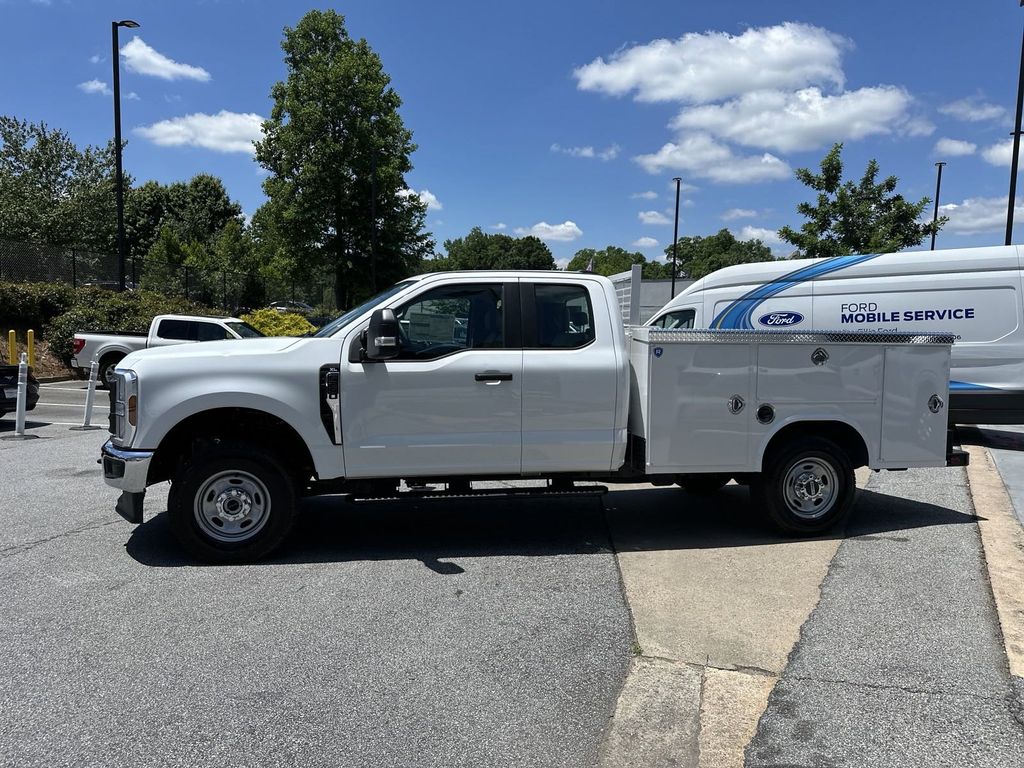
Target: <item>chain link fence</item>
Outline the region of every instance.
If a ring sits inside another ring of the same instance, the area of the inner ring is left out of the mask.
[[[167,295],[180,296],[235,314],[265,307],[274,302],[300,302],[312,308],[314,314],[329,317],[337,313],[333,278],[312,276],[292,280],[229,270],[206,270],[182,264],[163,262],[158,259],[129,258],[126,262],[126,288],[158,291]],[[117,255],[97,253],[72,247],[0,240],[0,281],[17,282],[54,282],[80,286],[90,286],[116,290],[118,286]]]

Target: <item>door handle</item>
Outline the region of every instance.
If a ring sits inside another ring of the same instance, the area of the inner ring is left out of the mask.
[[[487,371],[483,372],[475,373],[475,381],[480,382],[492,382],[511,381],[513,378],[513,374],[508,372]]]

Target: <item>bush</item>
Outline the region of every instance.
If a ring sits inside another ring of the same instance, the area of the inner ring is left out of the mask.
[[[180,297],[173,297],[149,291],[128,291],[121,293],[95,288],[83,288],[76,291],[76,302],[72,309],[56,317],[44,327],[44,335],[55,354],[64,359],[70,359],[73,337],[76,332],[106,330],[144,334],[148,332],[152,319],[160,314],[217,314],[216,310]]]
[[[67,285],[56,283],[20,283],[0,282],[0,330],[14,329],[22,331],[33,328],[38,331],[54,317],[67,311],[74,305],[76,290]]]
[[[273,309],[261,309],[242,315],[240,319],[249,324],[267,336],[302,336],[317,329],[302,316],[292,313],[283,313]]]

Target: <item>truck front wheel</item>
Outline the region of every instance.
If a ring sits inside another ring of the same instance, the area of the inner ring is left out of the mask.
[[[97,381],[98,387],[110,389],[114,383],[114,373],[116,365],[126,356],[118,353],[112,353],[103,357],[99,364],[97,374]]]
[[[211,563],[237,563],[254,561],[266,556],[282,543],[294,523],[296,500],[293,484],[288,474],[274,458],[238,446],[218,445],[192,457],[175,475],[168,499],[168,511],[171,528],[182,545],[192,557]]]
[[[856,490],[854,472],[849,458],[841,448],[829,440],[811,437],[803,437],[788,444],[765,464],[763,473],[751,485],[752,498],[778,527],[787,533],[806,536],[821,534],[839,523],[849,514],[854,501]]]

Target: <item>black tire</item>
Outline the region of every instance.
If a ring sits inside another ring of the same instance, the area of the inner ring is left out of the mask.
[[[252,562],[267,556],[283,542],[290,532],[295,519],[296,495],[291,477],[275,457],[251,448],[227,444],[209,448],[182,465],[174,477],[168,499],[168,511],[170,526],[184,549],[194,558],[211,563],[239,563]]]
[[[689,493],[696,495],[707,495],[716,492],[726,485],[730,481],[731,476],[727,474],[717,473],[707,473],[703,474],[695,474],[681,475],[677,477],[677,484]]]
[[[104,356],[98,365],[97,376],[97,388],[107,389],[112,384],[114,367],[126,356],[122,354],[117,353]]]
[[[823,438],[801,437],[786,445],[767,462],[762,474],[751,483],[751,494],[754,501],[783,532],[803,536],[818,535],[841,523],[849,514],[857,493],[853,468],[846,452],[833,442]]]

